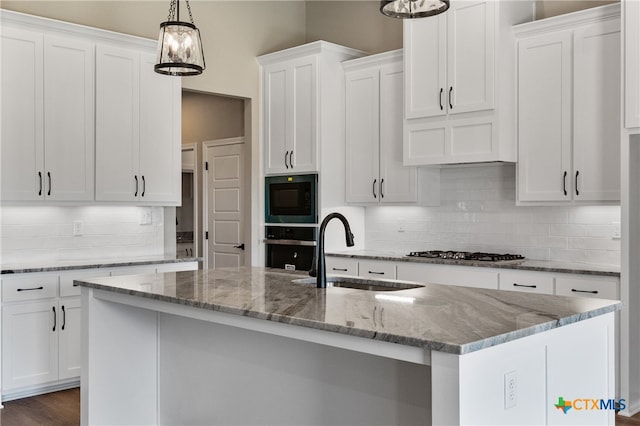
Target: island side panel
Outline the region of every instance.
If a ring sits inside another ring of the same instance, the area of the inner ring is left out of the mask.
[[[515,425],[519,424],[590,425],[614,425],[615,419],[614,410],[571,410],[566,414],[554,407],[560,396],[569,401],[586,398],[609,400],[615,398],[614,314],[611,313],[463,355],[459,355],[437,352],[432,352],[432,406],[434,424],[453,425]],[[516,383],[515,400],[507,401],[508,377],[515,377]]]
[[[248,425],[279,424],[314,425],[431,424],[430,401],[430,367],[246,329],[167,314],[160,314],[160,379],[160,423],[191,425],[202,424],[215,425],[238,424]]]
[[[101,291],[82,287],[82,338],[81,421],[81,425],[108,424],[158,424],[157,417],[157,316],[156,312],[96,299],[94,295]]]

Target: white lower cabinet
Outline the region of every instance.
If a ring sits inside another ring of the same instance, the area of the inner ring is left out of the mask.
[[[57,302],[54,298],[50,300],[11,304],[3,307],[2,318],[2,345],[3,349],[2,360],[2,388],[5,393],[14,389],[41,384],[58,380],[58,342],[57,323],[58,317]]]
[[[521,271],[509,270],[499,273],[499,289],[503,290],[524,292],[544,294],[554,294],[554,278],[552,274],[545,272],[539,272]]]
[[[326,257],[326,261],[325,266],[327,275],[352,276],[358,276],[358,260],[352,258],[332,257]]]
[[[590,297],[596,298],[620,300],[619,289],[619,280],[613,277],[605,278],[600,278],[588,276],[563,276],[556,276],[556,295]]]
[[[5,401],[39,394],[45,391],[75,386],[81,374],[81,287],[74,285],[74,280],[119,275],[190,270],[198,269],[198,262],[173,263],[124,267],[74,270],[57,273],[28,273],[9,276],[3,275],[1,282],[2,305],[1,324],[1,400]]]
[[[359,277],[374,279],[396,279],[396,263],[389,261],[365,260],[359,260],[358,273]]]

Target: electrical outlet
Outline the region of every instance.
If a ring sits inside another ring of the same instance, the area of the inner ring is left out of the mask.
[[[398,226],[397,228],[398,232],[405,232],[406,228],[405,220],[401,219],[398,221]]]
[[[143,208],[140,210],[139,219],[139,224],[142,225],[148,225],[152,224],[152,213],[150,208]]]
[[[74,221],[72,227],[73,228],[72,231],[73,236],[81,236],[83,231],[82,222],[78,221]]]
[[[504,374],[504,403],[505,409],[509,409],[515,407],[517,404],[517,375],[516,371],[512,371]]]
[[[620,239],[621,237],[621,233],[620,222],[614,222],[612,223],[613,227],[612,238],[615,239]]]

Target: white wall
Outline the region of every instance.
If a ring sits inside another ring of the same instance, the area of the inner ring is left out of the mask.
[[[366,249],[402,251],[448,249],[520,253],[531,259],[567,261],[620,266],[620,240],[612,238],[615,222],[620,222],[620,206],[587,206],[545,207],[515,206],[515,165],[486,165],[472,167],[442,168],[441,173],[441,205],[437,207],[368,207],[366,213]],[[400,224],[404,227],[405,232],[397,232]]]
[[[88,260],[129,259],[142,256],[162,256],[164,252],[164,209],[160,207],[98,206],[72,207],[34,206],[24,207],[3,207],[0,211],[1,226],[0,231],[0,262],[3,266],[17,263],[24,264],[47,264],[54,261],[79,261]],[[150,211],[153,223],[147,225],[140,225],[140,216],[143,211]],[[81,221],[83,236],[72,236],[73,221]]]

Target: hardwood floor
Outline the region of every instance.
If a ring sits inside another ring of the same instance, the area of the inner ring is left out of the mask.
[[[73,426],[80,425],[80,392],[79,388],[69,390],[51,393],[34,397],[11,401],[4,403],[4,409],[0,409],[0,426]]]
[[[0,410],[0,426],[68,426],[80,424],[80,395],[79,388],[52,393],[35,397],[6,402],[4,409]],[[631,418],[616,416],[616,426],[640,426],[640,413]]]

